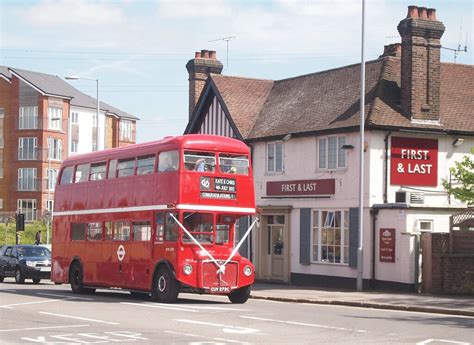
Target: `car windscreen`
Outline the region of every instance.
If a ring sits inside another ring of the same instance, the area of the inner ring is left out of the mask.
[[[18,247],[17,250],[19,256],[30,257],[42,257],[49,258],[51,255],[51,253],[47,248],[39,246],[32,246],[30,247]]]

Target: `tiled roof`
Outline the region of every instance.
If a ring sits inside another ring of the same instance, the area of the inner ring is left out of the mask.
[[[216,75],[212,77],[229,111],[244,139],[254,139],[283,136],[289,133],[296,134],[349,128],[353,129],[359,127],[360,105],[360,65],[356,64],[335,69],[273,82],[267,80],[249,79]],[[386,57],[366,63],[366,103],[365,114],[368,126],[383,128],[419,128],[474,133],[474,67],[470,65],[441,63],[441,92],[440,125],[434,125],[413,123],[402,114],[400,104],[400,57]]]
[[[4,66],[0,66],[0,74],[5,69],[9,72],[11,77],[10,71],[18,75],[23,79],[27,81],[45,94],[67,98],[71,98],[71,105],[74,106],[96,109],[96,99],[81,92],[62,79],[57,76],[15,68],[9,68]],[[100,102],[100,109],[107,112],[115,114],[119,117],[134,119],[138,119],[137,117],[120,110],[104,102]]]
[[[274,82],[269,80],[253,79],[249,78],[222,76],[223,75],[212,74],[211,77],[224,101],[226,106],[242,136],[246,138],[251,130],[260,111],[272,88]]]

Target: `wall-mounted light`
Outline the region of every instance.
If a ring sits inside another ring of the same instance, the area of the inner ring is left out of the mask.
[[[350,149],[354,149],[354,145],[349,144],[345,144],[341,146],[341,149],[347,150]]]
[[[456,147],[462,145],[462,144],[464,141],[464,139],[462,138],[457,138],[453,141],[452,145]]]
[[[290,133],[286,135],[282,138],[282,141],[287,141],[291,138],[291,134]]]

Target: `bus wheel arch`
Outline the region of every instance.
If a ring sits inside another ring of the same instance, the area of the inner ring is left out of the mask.
[[[152,284],[152,299],[159,302],[166,303],[172,303],[176,302],[179,293],[180,287],[180,283],[177,281],[174,269],[170,263],[166,261],[162,261],[157,264],[154,272]]]

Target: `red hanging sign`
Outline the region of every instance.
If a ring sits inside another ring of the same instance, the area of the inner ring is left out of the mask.
[[[438,152],[438,139],[425,139],[402,137],[392,137],[391,144],[391,185],[398,185],[423,186],[437,186],[438,182],[437,176]]]
[[[382,262],[395,262],[395,229],[391,228],[380,228],[380,232],[379,261]]]

